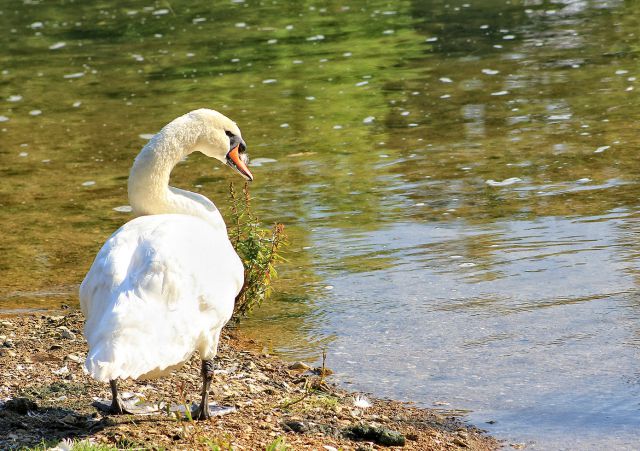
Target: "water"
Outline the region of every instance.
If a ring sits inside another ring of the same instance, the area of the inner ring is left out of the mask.
[[[267,347],[291,359],[317,359],[325,347],[339,380],[357,389],[433,406],[464,410],[471,421],[511,443],[524,443],[535,449],[633,449],[640,438],[639,232],[640,158],[638,153],[637,38],[640,12],[633,2],[610,1],[506,2],[387,2],[303,3],[236,1],[212,7],[210,2],[113,3],[109,6],[68,1],[54,6],[32,0],[0,7],[0,136],[0,307],[7,312],[77,304],[77,287],[101,243],[129,217],[125,181],[134,155],[159,127],[188,110],[204,106],[216,108],[239,122],[255,162],[254,205],[266,222],[277,220],[287,223],[291,243],[276,299],[243,325],[245,332],[260,338]],[[226,186],[235,174],[195,154],[175,170],[173,184],[208,195],[226,212]]]

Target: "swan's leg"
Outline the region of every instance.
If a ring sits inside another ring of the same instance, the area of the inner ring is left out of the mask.
[[[125,407],[124,403],[118,394],[116,380],[110,380],[110,385],[112,393],[112,403],[109,412],[113,414],[129,414],[132,412],[127,411]]]
[[[193,419],[202,420],[210,419],[210,414],[208,402],[208,393],[214,374],[214,364],[213,360],[202,360],[201,372],[203,380],[203,384],[200,405],[196,411]]]

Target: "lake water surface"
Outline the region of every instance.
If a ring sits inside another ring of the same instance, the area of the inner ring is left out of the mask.
[[[640,3],[617,1],[354,1],[336,2],[228,1],[214,7],[207,1],[110,2],[0,2],[0,310],[47,309],[77,303],[77,288],[104,239],[127,219],[126,179],[133,157],[155,131],[177,115],[202,106],[218,109],[239,123],[253,159],[255,209],[265,222],[284,221],[291,241],[277,297],[243,324],[243,329],[286,358],[317,360],[324,348],[339,381],[366,392],[467,412],[469,420],[510,443],[525,443],[531,449],[637,449],[640,438],[640,155],[638,151]],[[195,154],[175,170],[173,184],[208,195],[226,212],[228,182],[239,181],[229,170]]]

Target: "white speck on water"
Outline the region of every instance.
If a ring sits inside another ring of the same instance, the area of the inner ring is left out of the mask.
[[[9,121],[9,118],[5,116],[1,115],[0,116],[0,122],[5,122]]]
[[[470,262],[466,262],[458,265],[461,268],[467,268],[474,267],[477,265],[474,263]]]
[[[491,93],[492,96],[503,96],[509,94],[509,91],[503,90],[504,91],[499,91]]]
[[[323,58],[319,60],[319,62],[324,63],[330,61],[326,58]],[[331,81],[330,79],[329,81]]]
[[[156,15],[157,16],[169,14],[169,9],[159,9],[152,12],[152,15]]]
[[[375,121],[375,117],[373,116],[368,116],[364,118],[362,122],[365,124],[369,124],[374,122]]]
[[[410,112],[408,111],[403,111],[402,113],[401,111],[401,116],[406,116],[410,115]]]
[[[362,81],[357,83],[354,85],[358,87],[367,85],[370,82],[366,81]]]
[[[20,152],[19,155],[19,157],[27,157],[28,155],[28,153],[26,152]]]
[[[287,123],[283,123],[279,125],[281,126],[279,127],[284,128],[289,128],[289,124]]]
[[[71,105],[76,108],[81,106],[82,104],[82,102],[80,101],[76,101]]]
[[[338,130],[343,128],[343,126],[341,125],[334,125],[333,128],[334,129]]]
[[[333,290],[334,287],[331,285],[327,285],[323,288],[326,290]]]
[[[497,49],[502,49],[503,47],[503,46],[499,44],[496,44],[492,46]]]
[[[129,205],[121,205],[123,206],[118,206],[113,208],[113,210],[119,212],[123,213],[127,213],[132,212],[132,207]]]
[[[7,99],[7,101],[12,102],[17,102],[22,100],[24,98],[20,95],[10,95]]]
[[[78,73],[73,73],[64,75],[63,78],[67,79],[71,79],[80,78],[84,76],[86,74],[83,72],[76,72]]]
[[[572,115],[571,113],[568,113],[564,114],[551,115],[547,118],[550,120],[567,120],[571,119]]]
[[[581,178],[576,181],[576,183],[580,183],[581,184],[590,182],[592,180],[589,178]]]
[[[316,98],[313,96],[306,96],[305,99],[309,101],[314,101]]]
[[[30,27],[33,29],[40,29],[44,27],[43,23],[41,22],[35,22],[30,25]]]
[[[235,27],[238,28],[246,28],[247,24],[244,22],[237,22],[236,24],[235,22]]]
[[[261,82],[264,84],[272,84],[277,82],[277,79],[266,79]]]
[[[420,124],[414,123],[410,123],[409,122],[408,127],[416,127]]]
[[[389,155],[385,154],[379,154],[379,158],[389,158]]]
[[[445,94],[439,97],[442,99],[447,99],[451,97],[451,95],[447,94]]]
[[[485,24],[484,24],[480,26],[481,27],[479,28],[484,30],[489,28],[489,25]]]
[[[140,139],[149,140],[156,134],[139,134]]]
[[[230,60],[233,64],[234,63],[240,62],[240,59],[238,58],[233,58]]]
[[[384,35],[391,35],[395,33],[395,30],[389,29],[382,31],[383,36]]]
[[[438,41],[438,37],[430,37],[426,39],[425,42],[434,42]]]
[[[59,42],[55,43],[50,46],[49,47],[50,50],[55,50],[63,48],[67,45],[66,44],[65,42]]]
[[[38,116],[42,114],[42,111],[37,109],[33,110],[32,110],[28,113],[32,116]]]
[[[624,75],[628,73],[628,70],[624,70],[623,69],[619,70],[616,70],[615,73],[617,75]]]
[[[138,54],[132,54],[131,57],[137,61],[140,62],[144,61],[144,57],[142,55]]]
[[[425,203],[421,202],[415,204],[416,207],[420,207],[425,205]]]
[[[43,163],[49,163],[52,161],[49,159],[44,159],[40,161]]]
[[[625,91],[630,92],[628,91],[633,91],[634,89],[634,87],[632,86],[630,86],[626,88]]]
[[[452,255],[448,257],[451,259],[461,259],[464,257],[460,255]]]
[[[606,146],[602,146],[597,148],[594,152],[595,153],[601,153],[609,149],[611,147],[607,145]]]
[[[200,23],[203,22],[204,22],[208,19],[200,17],[197,17],[192,20],[193,25],[194,24]]]
[[[523,181],[519,178],[517,177],[513,177],[500,181],[496,181],[492,179],[487,180],[485,183],[491,186],[498,187],[504,186],[508,186]]]
[[[302,247],[303,250],[307,250],[312,249],[312,246],[306,246]]]
[[[292,64],[303,64],[303,61],[301,60],[294,60],[293,59]]]
[[[81,185],[86,187],[95,185],[96,183],[95,181],[89,180],[91,181],[86,181],[81,184]]]
[[[499,73],[499,71],[498,70],[488,69],[482,69],[482,73],[488,75],[495,75]]]
[[[188,52],[187,54],[186,52],[186,56],[189,58],[191,58],[195,56],[195,53]]]
[[[315,41],[324,40],[325,38],[325,36],[321,34],[316,35],[312,36],[311,36],[305,39],[308,41]]]
[[[636,77],[629,77],[628,76],[627,81],[631,82],[636,81]]]
[[[454,81],[451,78],[447,77],[442,77],[438,79],[440,80],[438,81],[440,81],[444,83],[451,83]]]
[[[267,44],[276,44],[278,41],[278,39],[269,39],[267,42]]]
[[[504,37],[503,35],[503,40],[511,40],[515,39],[515,35],[505,35]]]
[[[250,166],[254,167],[258,167],[263,165],[264,164],[273,163],[278,161],[276,159],[268,158],[256,158],[250,161]]]
[[[163,35],[159,33],[155,33],[154,36],[156,38],[162,38],[163,36]]]

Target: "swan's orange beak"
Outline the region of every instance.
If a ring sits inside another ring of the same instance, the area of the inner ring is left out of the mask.
[[[229,165],[233,167],[242,175],[248,180],[251,181],[253,180],[253,176],[248,168],[246,164],[241,157],[239,151],[239,145],[231,150],[227,155],[227,161]]]

